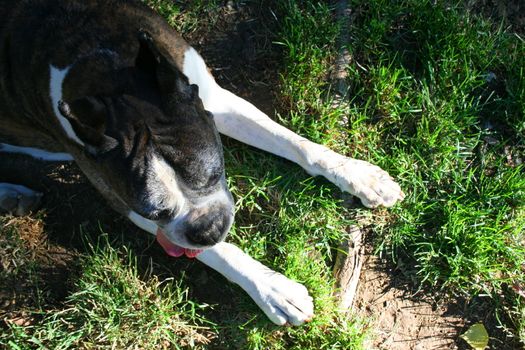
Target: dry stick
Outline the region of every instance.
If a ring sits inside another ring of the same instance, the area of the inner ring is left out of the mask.
[[[346,312],[351,309],[356,293],[361,271],[365,258],[365,248],[363,242],[363,235],[358,226],[352,225],[349,230],[351,238],[342,242],[338,251],[334,268],[334,274],[336,281],[336,289],[334,293],[339,300],[339,311]],[[351,56],[346,46],[349,41],[349,28],[351,13],[347,0],[339,0],[336,5],[336,15],[341,27],[338,40],[339,53],[335,63],[335,67],[334,78],[336,82],[336,87],[337,93],[334,101],[337,107],[341,107],[347,103],[349,87],[347,81],[347,67],[351,61]]]
[[[339,301],[339,310],[343,312],[349,311],[352,306],[356,293],[361,271],[365,258],[365,248],[363,240],[363,233],[357,226],[353,225],[349,229],[352,241],[346,240],[342,242],[337,253],[336,262],[334,266],[334,273],[337,288],[335,294]]]
[[[334,77],[336,84],[336,88],[337,94],[336,99],[336,103],[344,103],[347,98],[349,87],[348,88],[347,78],[348,74],[346,69],[351,60],[351,56],[346,46],[349,41],[349,30],[350,16],[351,12],[349,8],[347,0],[339,0],[336,5],[336,17],[341,26],[338,38],[339,53],[335,62]]]

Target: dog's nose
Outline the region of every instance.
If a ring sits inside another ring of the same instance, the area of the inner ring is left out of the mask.
[[[185,233],[186,237],[190,243],[200,246],[211,246],[225,239],[233,221],[233,210],[225,205],[217,205],[210,208],[202,209],[196,209],[189,215],[189,219],[186,225]]]

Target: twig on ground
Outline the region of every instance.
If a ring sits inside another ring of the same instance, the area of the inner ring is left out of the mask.
[[[365,249],[363,241],[363,234],[359,227],[354,225],[350,227],[351,239],[343,241],[340,246],[338,251],[334,268],[334,274],[336,281],[336,289],[335,294],[339,301],[339,307],[340,311],[345,312],[349,311],[352,306],[356,293],[362,267],[365,261]]]

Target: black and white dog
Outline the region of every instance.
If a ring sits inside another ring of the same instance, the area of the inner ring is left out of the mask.
[[[405,195],[385,171],[366,162],[345,157],[299,136],[276,123],[250,103],[221,88],[209,73],[203,60],[161,17],[137,1],[101,0],[0,0],[0,151],[25,153],[46,160],[74,160],[89,179],[115,209],[146,231],[157,236],[158,241],[169,255],[195,257],[242,287],[274,323],[299,325],[313,317],[313,303],[305,287],[269,269],[251,258],[234,245],[223,242],[235,216],[232,197],[226,185],[222,149],[218,132],[298,163],[311,175],[322,175],[344,190],[359,197],[366,207],[391,206]],[[24,214],[33,208],[41,194],[20,185],[0,182],[0,206],[3,211]]]

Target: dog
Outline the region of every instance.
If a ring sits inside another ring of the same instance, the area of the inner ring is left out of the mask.
[[[405,197],[397,183],[383,170],[367,162],[348,158],[307,140],[276,123],[250,103],[222,88],[216,83],[199,54],[156,13],[140,2],[111,0],[30,1],[2,0],[0,4],[0,113],[0,151],[23,153],[48,161],[73,160],[115,210],[149,233],[156,235],[157,240],[169,255],[194,257],[242,287],[273,323],[300,325],[314,316],[312,299],[305,287],[266,267],[224,240],[234,219],[234,202],[226,184],[220,133],[297,163],[313,176],[323,176],[343,190],[357,196],[366,207],[391,206]],[[0,183],[0,206],[3,211],[23,215],[37,207],[41,194],[21,185]]]

